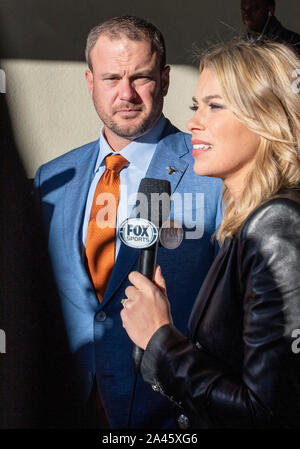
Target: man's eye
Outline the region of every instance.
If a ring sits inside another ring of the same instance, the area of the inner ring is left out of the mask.
[[[197,111],[198,107],[197,105],[192,105],[191,107],[190,105],[190,110],[195,111],[193,112]]]
[[[138,82],[136,83],[143,82],[141,83],[150,81],[153,79],[150,76],[142,75],[137,77],[134,80],[134,82]]]

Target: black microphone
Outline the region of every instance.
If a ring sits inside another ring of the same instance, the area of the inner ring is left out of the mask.
[[[170,206],[171,186],[169,181],[151,178],[143,178],[140,183],[137,199],[138,218],[148,220],[156,226],[159,230],[169,217],[170,211]],[[152,281],[156,262],[159,239],[158,237],[155,242],[150,246],[140,251],[138,267],[138,271]],[[139,370],[144,351],[136,345],[134,345],[133,354],[134,368],[136,374]]]
[[[157,249],[159,241],[159,231],[164,223],[168,220],[170,212],[170,204],[171,186],[169,181],[151,178],[143,178],[140,183],[136,203],[136,217],[125,220],[120,227],[119,234],[122,241],[127,245],[140,249],[138,267],[138,271],[152,281],[157,257]],[[138,373],[143,355],[143,350],[134,344],[133,355],[135,373]]]

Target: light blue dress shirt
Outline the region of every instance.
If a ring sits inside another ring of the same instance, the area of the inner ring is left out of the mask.
[[[117,230],[122,222],[131,215],[132,210],[135,205],[138,190],[141,179],[145,177],[147,170],[161,136],[167,120],[162,116],[154,128],[144,135],[133,141],[116,154],[121,154],[124,158],[128,160],[128,164],[120,171],[120,189],[116,228]],[[87,198],[82,231],[82,243],[86,248],[86,242],[87,232],[91,209],[96,187],[98,182],[105,170],[105,157],[114,153],[104,137],[102,126],[100,134],[98,156],[94,170],[94,176],[90,186]],[[116,233],[115,260],[116,260],[120,247],[120,240],[117,231]]]

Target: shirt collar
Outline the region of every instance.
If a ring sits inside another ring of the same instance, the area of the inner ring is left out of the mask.
[[[148,166],[156,148],[156,146],[160,139],[164,128],[166,124],[166,118],[162,115],[157,123],[148,133],[131,142],[119,152],[124,157],[129,161],[130,165],[133,165],[137,168],[144,170]],[[103,134],[103,125],[100,132],[99,145],[99,150],[97,160],[95,166],[94,173],[98,171],[101,166],[105,165],[105,159],[107,155],[114,154],[112,150]]]

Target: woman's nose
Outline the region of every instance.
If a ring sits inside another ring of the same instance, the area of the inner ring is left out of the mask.
[[[188,129],[192,134],[193,130],[204,130],[205,128],[205,126],[203,122],[203,118],[200,115],[199,111],[197,110],[192,117],[187,123],[186,125]]]

